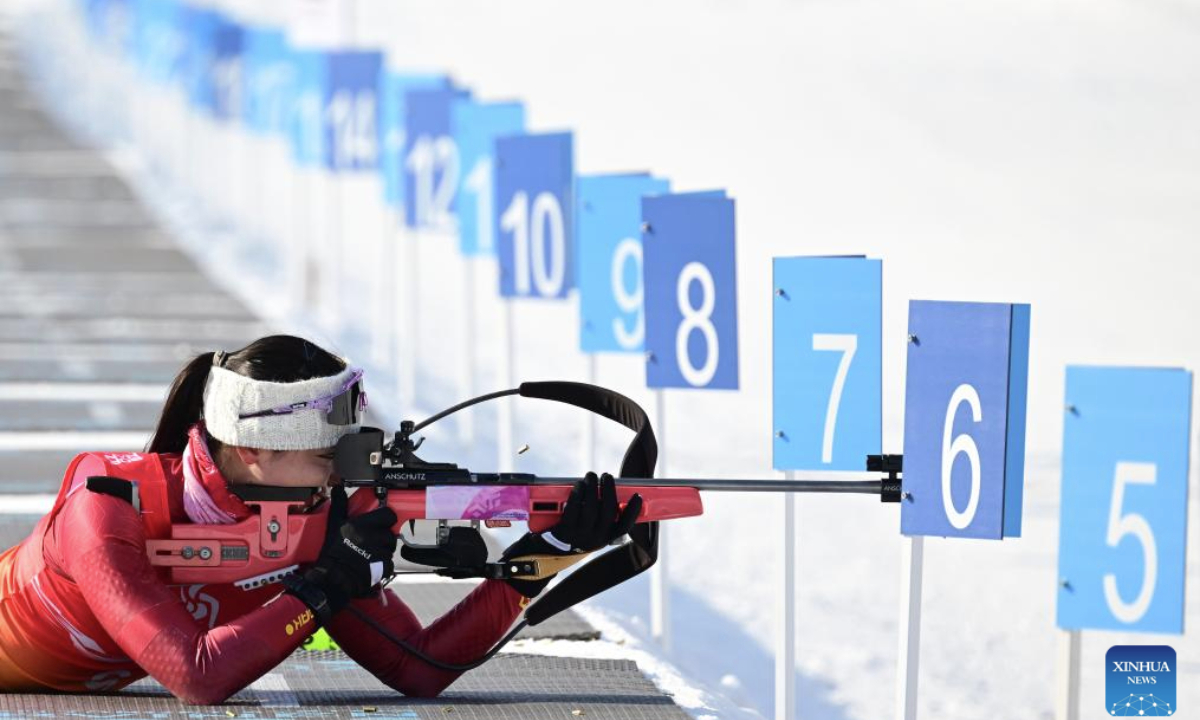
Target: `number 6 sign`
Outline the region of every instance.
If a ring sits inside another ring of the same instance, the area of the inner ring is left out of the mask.
[[[1094,367],[1067,368],[1059,552],[1058,626],[1065,629],[1086,628],[1183,633],[1184,614],[1186,522],[1192,383],[1190,372],[1178,369]]]
[[[738,375],[734,201],[717,192],[649,196],[642,200],[645,313],[648,387],[654,388],[690,388],[737,389]]]
[[[1030,306],[1005,304],[914,301],[910,305],[904,451],[904,490],[908,495],[901,509],[901,529],[904,534],[1000,539],[1020,536],[1024,454]]]

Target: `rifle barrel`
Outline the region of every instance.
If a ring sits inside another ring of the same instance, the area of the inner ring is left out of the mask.
[[[615,478],[616,485],[623,486],[688,487],[704,491],[739,492],[781,492],[867,494],[880,495],[884,490],[884,480],[827,480],[743,479],[713,479]],[[538,476],[535,484],[559,485],[572,484],[580,479],[564,477],[549,478]]]

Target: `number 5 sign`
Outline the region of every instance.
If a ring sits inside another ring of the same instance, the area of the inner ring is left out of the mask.
[[[1182,633],[1184,624],[1186,520],[1192,385],[1191,373],[1178,369],[1093,367],[1067,368],[1060,525],[1057,624],[1066,630],[1087,628]]]
[[[646,319],[647,385],[652,388],[690,388],[737,389],[738,373],[734,201],[717,192],[649,196],[642,200],[645,312]]]
[[[915,301],[910,304],[904,450],[904,489],[908,496],[901,509],[901,530],[905,534],[999,539],[1020,536],[1024,456],[1030,306],[1026,305]]]
[[[866,455],[880,454],[882,442],[882,261],[851,257],[794,257],[774,259],[773,385],[774,389],[774,468],[778,470],[819,470],[862,471]]]

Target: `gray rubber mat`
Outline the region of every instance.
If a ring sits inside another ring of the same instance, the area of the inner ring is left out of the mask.
[[[182,367],[183,362],[154,362],[102,361],[65,358],[47,361],[20,361],[0,360],[0,382],[92,382],[121,383],[125,382],[169,384]]]
[[[109,177],[67,177],[53,178],[0,175],[0,198],[50,198],[64,200],[92,201],[97,200],[133,200],[133,192],[123,180],[115,176]]]
[[[0,400],[0,431],[124,431],[133,430],[144,431],[148,436],[156,424],[162,408],[162,402],[142,402],[93,400],[89,401],[49,401],[45,400],[7,401]],[[162,395],[165,400],[167,388],[164,384]]]
[[[341,653],[297,653],[268,676],[261,689],[247,688],[219,707],[187,707],[152,680],[140,681],[120,694],[79,696],[65,695],[0,694],[0,719],[83,717],[201,720],[207,718],[301,719],[314,718],[421,719],[568,720],[574,717],[595,720],[634,720],[685,719],[689,717],[647,680],[632,661],[578,659],[502,654],[476,670],[468,672],[435,699],[406,698],[381,683]]]
[[[99,200],[77,200],[27,196],[7,198],[0,197],[0,213],[5,219],[5,225],[12,227],[32,226],[39,227],[79,226],[92,227],[138,227],[152,224],[152,219],[143,207],[132,199]]]
[[[127,270],[132,269],[155,272],[176,272],[194,270],[194,263],[178,250],[169,248],[140,248],[133,252],[118,253],[106,246],[74,246],[67,253],[60,247],[17,248],[10,250],[21,268],[34,271],[72,272],[85,270],[100,273],[110,270]]]
[[[19,291],[0,289],[0,316],[45,317],[51,316],[79,318],[113,316],[151,318],[160,317],[207,318],[253,320],[252,314],[237,300],[227,295],[212,293],[184,293],[167,295],[131,288],[117,287],[107,291],[98,288]]]
[[[26,539],[36,524],[41,519],[41,515],[6,514],[0,516],[0,553],[12,547]],[[5,510],[1,506],[0,511]]]
[[[170,340],[202,342],[212,347],[241,347],[251,339],[267,334],[269,329],[265,324],[258,321],[223,319],[197,319],[118,317],[84,318],[44,318],[0,316],[0,341],[165,341]]]
[[[179,367],[198,353],[211,350],[212,344],[185,341],[133,343],[117,344],[101,341],[91,342],[0,342],[0,360],[42,363],[58,360],[97,362],[165,362]]]
[[[456,583],[394,583],[391,587],[414,611],[423,624],[428,624],[442,615],[465,597],[476,586],[471,583]],[[518,637],[530,639],[550,639],[595,640],[601,635],[573,611],[567,611],[536,626],[524,628]]]
[[[209,293],[222,292],[213,282],[195,272],[141,272],[129,269],[100,273],[84,272],[33,272],[26,268],[13,271],[0,271],[0,286],[13,291],[49,291],[70,288],[74,291],[101,291],[111,287],[134,286],[145,292],[178,293],[204,292]]]

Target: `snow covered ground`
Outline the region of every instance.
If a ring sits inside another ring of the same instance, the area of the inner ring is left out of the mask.
[[[534,129],[575,129],[580,172],[650,168],[684,190],[723,186],[737,199],[741,391],[668,394],[666,438],[672,476],[768,476],[770,472],[770,258],[783,255],[861,252],[884,259],[885,451],[902,449],[904,339],[909,298],[1031,302],[1033,314],[1024,538],[1002,542],[927,541],[920,711],[928,718],[1052,717],[1054,626],[1063,373],[1067,363],[1198,366],[1200,338],[1193,325],[1200,287],[1192,278],[1200,250],[1200,4],[1181,1],[980,0],[969,4],[933,0],[588,2],[407,0],[361,4],[355,41],[385,48],[393,68],[444,70],[485,97],[525,99]],[[798,504],[797,645],[801,717],[829,720],[889,717],[893,714],[900,546],[896,509],[860,497],[803,498]],[[670,568],[675,604],[673,663],[689,676],[766,715],[773,711],[773,656],[780,497],[709,495],[705,517],[672,523]],[[419,345],[421,395],[395,415],[420,416],[458,400],[448,330],[462,321],[462,262],[450,242],[422,243],[422,323],[407,341]],[[575,305],[522,302],[518,308],[518,378],[585,378],[585,358],[575,350]],[[1179,708],[1200,707],[1200,640],[1184,637],[1084,633],[1082,716],[1098,716],[1103,698],[1103,657],[1110,644],[1167,642],[1179,651]],[[577,425],[567,409],[522,406],[516,440],[531,445],[518,466],[542,472],[579,472]],[[272,310],[268,261],[209,235],[195,220],[190,243],[231,283]],[[639,580],[596,600],[591,611],[643,638],[648,615],[647,584]],[[639,359],[605,356],[595,379],[652,406]],[[484,273],[477,289],[480,358],[495,357],[499,327],[493,280]],[[457,448],[452,426],[429,443],[479,468],[491,463],[491,410],[480,410],[481,443]],[[1195,474],[1193,470],[1187,624],[1199,621]],[[615,465],[625,437],[603,433],[600,465]],[[474,385],[483,391],[499,386],[493,366],[481,360]],[[395,380],[380,367],[371,379],[387,398]],[[329,338],[362,357],[368,349],[352,336]],[[263,2],[242,9],[268,19],[280,8]]]

